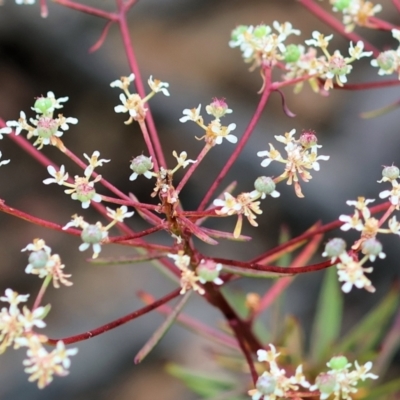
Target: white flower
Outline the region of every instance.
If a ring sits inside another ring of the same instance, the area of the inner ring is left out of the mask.
[[[237,139],[238,140],[236,136],[230,134],[230,132],[234,130],[236,128],[236,124],[232,123],[226,127],[222,127],[218,126],[215,124],[212,125],[211,131],[217,136],[215,140],[216,145],[217,144],[221,144],[224,138],[229,142],[233,144],[237,143]]]
[[[121,77],[120,80],[116,80],[110,83],[111,88],[112,87],[116,87],[125,90],[127,89],[131,82],[133,82],[135,78],[135,76],[132,72],[128,77]]]
[[[122,222],[123,222],[124,219],[127,218],[131,217],[134,213],[134,211],[130,212],[127,212],[127,207],[123,205],[115,210],[113,210],[107,207],[106,208],[108,212],[107,211],[107,216],[108,216],[115,221]]]
[[[158,93],[158,92],[162,92],[165,96],[170,96],[170,94],[168,90],[166,89],[169,87],[169,83],[163,82],[162,81],[155,79],[154,81],[151,75],[149,79],[148,78],[148,83],[153,92]]]
[[[67,182],[68,178],[68,173],[65,172],[65,168],[63,164],[58,171],[51,165],[47,166],[47,170],[52,177],[53,175],[53,178],[48,178],[44,180],[43,179],[43,183],[47,185],[52,183],[56,183],[59,185],[63,185],[66,180]]]
[[[367,52],[363,52],[364,47],[364,43],[362,41],[358,41],[356,47],[353,47],[353,44],[354,43],[350,42],[349,49],[349,55],[353,58],[357,59],[357,60],[363,57],[368,57],[372,55],[374,53],[371,51]]]
[[[185,116],[180,118],[179,121],[183,123],[187,122],[188,121],[192,121],[197,122],[200,118],[201,103],[200,105],[196,108],[192,109],[185,109],[184,108],[183,113]]]
[[[85,168],[84,175],[87,177],[89,177],[97,166],[102,166],[104,162],[105,163],[107,163],[111,161],[106,159],[101,159],[99,160],[98,158],[100,155],[99,151],[95,150],[90,158],[86,153],[84,153],[84,157],[89,161],[89,165]]]
[[[177,159],[178,165],[179,166],[183,166],[181,167],[185,168],[191,163],[193,164],[197,162],[197,160],[195,160],[187,159],[187,154],[185,151],[181,152],[179,156],[178,156],[176,151],[174,150],[172,154]]]
[[[330,40],[332,39],[333,35],[325,36],[319,32],[315,30],[312,34],[313,39],[306,40],[305,42],[307,45],[324,48],[327,48]]]

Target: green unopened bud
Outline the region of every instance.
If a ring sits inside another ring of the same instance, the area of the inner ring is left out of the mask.
[[[289,44],[286,48],[286,50],[284,54],[284,58],[285,62],[291,63],[296,62],[298,61],[301,55],[301,52],[300,47],[294,44]]]
[[[264,194],[268,195],[275,191],[276,185],[272,178],[271,177],[261,176],[262,177],[258,177],[254,183],[254,186],[257,191]]]
[[[271,29],[269,26],[265,25],[259,25],[257,26],[256,26],[253,32],[254,37],[258,38],[262,38],[266,36],[271,33]]]
[[[322,373],[318,375],[316,379],[315,384],[321,393],[321,395],[327,395],[322,398],[327,398],[330,394],[334,392],[337,385],[336,377],[333,375],[325,373]]]
[[[246,25],[239,25],[232,31],[231,38],[232,41],[237,41],[241,35],[247,31],[248,30],[248,26]]]
[[[152,164],[151,158],[143,155],[140,155],[136,157],[131,161],[130,167],[133,171],[129,179],[134,180],[138,177],[136,176],[143,174],[146,178],[150,179],[152,176],[150,171],[153,167],[153,162]]]
[[[323,255],[326,257],[331,258],[340,256],[346,249],[346,243],[343,239],[339,238],[336,238],[332,239],[326,244],[325,249]]]
[[[42,112],[40,113],[45,114],[53,107],[53,103],[51,99],[45,97],[41,97],[37,99],[34,104],[34,109],[38,112]]]
[[[382,172],[382,176],[390,180],[394,180],[398,178],[400,174],[400,171],[398,167],[394,166],[387,166],[386,168],[385,166]]]
[[[101,228],[99,226],[95,225],[88,225],[82,230],[81,235],[81,237],[83,241],[83,242],[91,244],[101,243],[100,242],[103,238],[103,232]]]
[[[345,368],[348,363],[348,359],[344,356],[335,356],[337,357],[332,357],[330,361],[326,364],[333,370],[341,370],[341,369]]]
[[[369,239],[368,239],[362,243],[362,253],[367,255],[378,256],[382,251],[382,244],[375,238],[371,238]]]
[[[28,259],[29,263],[34,267],[32,268],[40,269],[45,267],[49,259],[49,256],[47,252],[43,250],[37,250],[39,251],[35,251],[30,254]]]
[[[395,67],[397,63],[398,57],[395,51],[391,50],[389,50],[379,54],[378,58],[376,60],[378,65],[382,70],[386,71],[390,71]]]
[[[350,6],[351,0],[337,0],[333,3],[333,7],[337,9],[338,11],[342,11]]]
[[[222,284],[223,282],[219,277],[219,272],[220,272],[222,268],[222,264],[218,263],[217,264],[214,262],[210,260],[201,260],[200,264],[197,266],[196,271],[201,283],[209,282],[213,282],[218,284]]]
[[[266,375],[265,373],[259,377],[256,383],[256,389],[261,393],[264,395],[269,395],[273,393],[274,393],[277,384],[276,379],[272,376]]]

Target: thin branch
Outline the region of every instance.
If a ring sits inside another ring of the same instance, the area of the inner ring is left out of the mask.
[[[335,18],[312,0],[298,0],[300,4],[301,4],[306,8],[320,20],[332,28],[344,37],[350,41],[357,43],[358,41],[362,41],[364,44],[365,50],[369,51],[373,51],[375,58],[380,52],[378,49],[359,35],[353,32],[346,32],[345,28],[341,22]]]
[[[92,330],[76,335],[60,339],[48,339],[47,344],[52,345],[56,345],[58,341],[62,341],[66,344],[70,344],[86,340],[106,332],[133,320],[155,309],[161,305],[179,296],[181,288],[177,288],[172,292],[151,304],[125,316],[110,322],[104,325]]]
[[[130,34],[126,18],[126,11],[123,5],[123,2],[118,2],[119,10],[119,15],[118,19],[122,38],[125,51],[131,71],[135,74],[135,80],[137,91],[142,99],[146,96],[140,72],[134,52],[132,43],[130,38]],[[149,131],[149,135],[152,141],[157,157],[158,164],[166,168],[166,163],[162,148],[159,139],[152,115],[149,109],[146,114],[146,120]]]
[[[250,137],[254,129],[260,118],[268,100],[271,93],[270,87],[271,73],[271,69],[266,69],[265,74],[265,87],[256,110],[247,127],[243,135],[232,154],[226,163],[214,182],[211,186],[203,199],[198,207],[198,211],[201,211],[205,209],[211,198],[218,187],[220,183],[232,166],[237,159]]]

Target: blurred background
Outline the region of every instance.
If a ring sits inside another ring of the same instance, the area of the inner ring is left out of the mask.
[[[102,158],[112,159],[97,171],[125,193],[133,192],[141,201],[149,202],[152,183],[143,178],[130,182],[129,161],[146,150],[136,125],[124,125],[125,116],[114,112],[121,91],[109,87],[110,82],[130,73],[117,26],[112,26],[107,39],[99,51],[89,54],[88,49],[99,39],[105,21],[49,3],[49,18],[41,19],[39,5],[18,7],[13,0],[4,0],[0,10],[0,117],[6,120],[17,120],[22,109],[31,118],[34,98],[53,90],[57,97],[69,96],[62,113],[79,119],[79,123],[63,135],[64,144],[79,156],[99,150]],[[400,143],[398,111],[372,120],[361,120],[359,113],[382,107],[399,99],[398,88],[359,92],[332,91],[328,97],[320,97],[306,86],[300,94],[294,95],[290,87],[285,90],[287,105],[297,117],[291,119],[283,113],[279,96],[273,95],[251,139],[220,190],[235,179],[238,183],[236,193],[252,190],[254,180],[261,175],[280,175],[281,169],[273,164],[267,169],[262,168],[256,152],[275,142],[274,137],[295,128],[299,134],[304,129],[314,129],[323,147],[320,153],[331,157],[303,188],[304,199],[296,198],[292,186],[278,185],[282,197],[263,201],[258,230],[245,224],[243,233],[255,237],[249,244],[222,242],[216,247],[198,243],[204,254],[247,260],[277,244],[280,227],[287,226],[292,236],[299,234],[318,220],[327,223],[353,210],[344,203],[359,196],[378,199],[378,193],[388,187],[377,184],[383,165],[400,164]],[[141,0],[129,13],[131,36],[144,81],[151,75],[170,84],[170,97],[156,96],[149,102],[168,159],[175,166],[172,151],[187,151],[189,158],[195,158],[203,145],[193,137],[203,134],[195,124],[179,122],[183,109],[209,104],[213,97],[224,98],[234,112],[223,121],[237,124],[235,134],[240,137],[251,118],[259,99],[261,79],[257,71],[249,72],[238,50],[227,47],[231,31],[238,25],[289,21],[303,32],[298,42],[308,39],[314,29],[328,35],[332,31],[293,0]],[[212,372],[213,364],[204,353],[205,342],[175,326],[141,365],[133,365],[133,357],[164,318],[154,312],[112,331],[77,345],[80,353],[72,359],[70,376],[57,379],[42,392],[28,381],[21,365],[25,352],[9,350],[0,357],[0,400],[77,399],[164,400],[197,398],[163,370],[167,360]],[[36,277],[26,275],[27,254],[19,251],[37,237],[41,237],[63,260],[74,284],[71,288],[50,289],[44,301],[53,304],[44,334],[59,338],[89,330],[144,306],[134,294],[141,288],[159,298],[176,287],[150,265],[92,266],[85,261],[91,254],[77,251],[81,239],[46,230],[0,213],[0,293],[9,288],[35,296],[42,282]],[[92,223],[102,219],[92,210],[83,211],[79,203],[70,199],[58,185],[42,185],[48,173],[6,137],[1,143],[3,158],[12,162],[0,169],[0,196],[8,205],[64,225],[76,212]],[[399,238],[383,238],[387,259],[376,263],[372,279],[377,289],[375,294],[354,290],[346,298],[345,330],[381,299],[399,274]],[[186,210],[195,208],[235,147],[229,143],[214,148],[182,193],[182,201]],[[306,333],[315,308],[322,272],[299,277],[288,291],[287,311],[303,322]],[[201,299],[192,299],[185,310],[189,315],[215,325],[222,316]],[[380,79],[365,58],[355,63],[351,83]],[[80,172],[70,161],[53,148],[45,147],[43,152],[73,175]],[[394,44],[390,34],[360,30],[365,37],[381,49]],[[239,285],[248,291],[263,293],[271,283],[244,279]],[[389,0],[385,0],[379,17],[395,23],[398,18]],[[133,255],[132,249],[120,246],[107,246],[101,255]],[[92,0],[84,3],[110,11],[114,9],[114,0]],[[218,228],[232,232],[237,219],[218,219]],[[348,43],[336,34],[330,48],[339,48],[347,55]],[[130,223],[137,231],[143,225],[134,217]],[[340,236],[354,240],[352,235],[332,232],[329,237]],[[217,228],[213,220],[209,227]],[[161,235],[159,241],[169,240]]]

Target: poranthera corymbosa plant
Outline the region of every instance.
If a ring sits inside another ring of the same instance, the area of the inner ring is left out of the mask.
[[[51,305],[44,305],[44,296],[51,283],[55,289],[72,285],[73,279],[57,254],[40,238],[35,238],[21,250],[27,254],[26,273],[36,275],[44,281],[32,304],[29,294],[20,294],[7,287],[0,299],[4,305],[0,312],[0,354],[10,347],[26,349],[25,370],[41,389],[50,384],[54,377],[68,374],[72,358],[79,349],[70,345],[98,335],[156,309],[167,314],[166,320],[137,354],[135,361],[140,363],[176,320],[241,354],[241,372],[246,371],[247,379],[238,380],[226,395],[217,398],[265,400],[286,399],[340,399],[367,398],[377,375],[371,360],[348,359],[346,354],[328,353],[329,345],[317,352],[318,340],[311,343],[311,358],[298,359],[283,342],[273,343],[259,333],[257,317],[278,297],[296,275],[327,269],[334,271],[344,294],[355,288],[375,292],[374,285],[368,277],[375,259],[386,257],[377,235],[386,234],[400,235],[400,225],[394,213],[400,208],[400,170],[392,164],[383,168],[381,183],[384,187],[378,195],[384,202],[371,206],[375,200],[362,197],[346,201],[353,211],[326,225],[316,225],[304,233],[258,255],[247,262],[210,256],[196,248],[194,236],[212,247],[222,240],[249,241],[250,237],[242,235],[242,225],[247,222],[257,228],[257,218],[269,202],[279,201],[278,183],[291,185],[300,201],[304,201],[302,187],[330,156],[321,154],[317,133],[310,129],[298,133],[288,125],[287,132],[266,132],[266,136],[272,137],[258,153],[260,175],[248,183],[248,191],[237,194],[233,183],[223,190],[219,185],[246,145],[272,93],[277,92],[284,98],[283,89],[292,85],[297,93],[308,83],[317,96],[329,95],[330,91],[341,88],[357,90],[400,84],[398,79],[353,85],[346,82],[361,57],[368,57],[379,75],[400,74],[400,47],[380,52],[352,30],[357,26],[386,31],[400,42],[400,28],[375,17],[382,7],[363,0],[330,0],[334,12],[343,13],[343,24],[313,0],[298,0],[328,26],[349,40],[347,54],[331,47],[332,33],[326,34],[316,31],[300,45],[290,41],[302,33],[289,22],[238,26],[232,30],[229,46],[240,50],[246,63],[261,74],[259,103],[245,131],[236,131],[235,114],[224,99],[215,98],[208,105],[192,104],[176,115],[176,121],[185,124],[193,139],[202,141],[203,147],[198,155],[173,151],[175,165],[167,165],[160,139],[150,112],[149,100],[156,95],[169,99],[169,84],[150,75],[147,91],[141,80],[128,30],[126,16],[137,0],[116,0],[116,12],[108,12],[68,0],[53,0],[59,5],[105,19],[108,23],[95,49],[101,46],[111,25],[119,25],[128,62],[125,75],[107,84],[118,92],[120,102],[114,112],[123,114],[125,124],[138,124],[147,147],[134,153],[129,165],[132,195],[125,194],[97,173],[98,168],[112,160],[103,159],[97,149],[80,159],[64,143],[65,133],[79,128],[78,120],[59,113],[68,97],[57,97],[52,91],[34,100],[31,110],[21,111],[18,120],[0,121],[0,139],[12,139],[47,169],[49,176],[42,183],[60,185],[65,193],[81,203],[82,211],[93,206],[99,213],[99,221],[88,220],[82,215],[75,215],[62,226],[10,207],[4,198],[0,203],[1,211],[41,226],[81,237],[80,251],[91,250],[93,262],[97,261],[103,245],[121,243],[138,253],[130,262],[156,260],[176,278],[177,289],[158,300],[149,294],[140,294],[146,306],[119,319],[85,333],[61,339],[52,339],[41,333]],[[180,200],[180,193],[196,170],[209,157],[217,157],[221,145],[230,147],[230,157],[195,210],[187,210]],[[228,299],[224,289],[241,276],[257,278],[279,278],[274,286],[262,296],[248,292],[245,301],[246,317]],[[191,294],[203,297],[210,305],[219,309],[226,321],[227,329],[223,331],[206,326],[180,312]],[[339,228],[343,231],[352,229],[359,232],[358,240],[349,245],[340,236],[328,241],[321,255],[327,259],[317,264],[308,264],[324,233]],[[237,218],[233,232],[225,232],[205,227],[209,218]],[[154,187],[146,200],[135,197],[135,186],[142,179],[152,180]],[[137,212],[150,226],[143,231],[134,231],[123,222]],[[273,261],[304,246],[288,267],[275,266]],[[71,177],[62,162],[62,157],[68,157],[82,169],[82,174]],[[40,151],[47,146],[54,146],[61,152],[59,165],[50,160]],[[282,164],[282,173],[275,177],[262,172],[273,162]],[[152,244],[150,233],[164,231],[169,244]],[[41,15],[47,17],[47,0],[39,0]],[[209,399],[209,385],[196,390]],[[173,309],[165,304],[174,298],[181,298]],[[10,160],[2,160],[0,164],[5,175]],[[181,180],[176,180],[175,173],[180,169],[186,170]],[[35,4],[34,0],[16,0],[16,4]],[[111,196],[102,195],[102,186],[112,192]],[[288,116],[292,116],[284,100],[283,109]],[[400,0],[393,0],[394,4],[400,12]],[[350,348],[344,344],[337,351],[342,352]],[[112,233],[119,228],[120,236]]]

